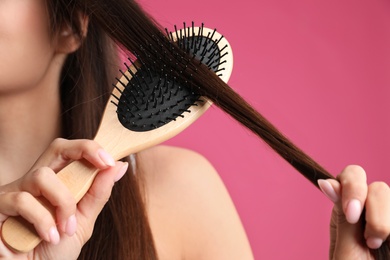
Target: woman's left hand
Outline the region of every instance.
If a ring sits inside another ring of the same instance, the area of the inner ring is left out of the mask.
[[[74,140],[56,139],[39,158],[35,163],[31,170],[19,179],[0,187],[0,231],[4,221],[10,216],[21,216],[32,224],[43,241],[33,250],[27,253],[15,252],[7,247],[5,242],[0,238],[0,259],[77,259],[83,246],[91,237],[96,219],[108,200],[115,182],[119,180],[127,170],[128,163],[116,162],[95,142],[90,140]],[[91,186],[83,197],[77,204],[65,184],[60,181],[55,173],[59,171],[69,163],[77,160],[85,160],[96,167],[99,171]],[[53,216],[36,198],[43,197],[56,209]]]
[[[331,242],[329,254],[329,259],[341,259],[346,260],[351,259],[374,259],[369,249],[378,249],[384,242],[389,244],[390,226],[390,188],[385,182],[375,182],[368,185],[365,170],[359,166],[347,166],[337,178],[339,180],[321,180],[318,182],[322,191],[335,203],[332,214],[330,227],[331,233]],[[365,223],[362,222],[362,213],[365,218]]]

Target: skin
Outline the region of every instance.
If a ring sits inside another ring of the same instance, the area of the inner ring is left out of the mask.
[[[375,182],[367,184],[365,171],[362,167],[355,165],[350,165],[344,169],[338,177],[338,181],[332,180],[326,180],[331,185],[321,187],[326,195],[335,203],[332,213],[330,229],[331,237],[331,243],[329,254],[329,259],[374,259],[368,248],[377,249],[384,243],[389,244],[390,224],[390,208],[389,204],[390,198],[390,190],[388,185],[383,182]],[[361,218],[363,206],[365,210],[364,216],[366,221],[364,225]],[[327,187],[331,187],[330,191]]]
[[[8,216],[21,215],[33,224],[44,241],[34,251],[27,254],[19,254],[11,251],[0,240],[0,259],[76,259],[82,247],[90,237],[95,220],[110,195],[112,188],[124,173],[128,166],[121,162],[115,162],[97,143],[87,140],[70,140],[58,139],[60,126],[59,74],[67,55],[79,48],[80,40],[65,26],[53,38],[49,37],[48,18],[43,0],[6,0],[0,2],[0,52],[2,59],[0,63],[0,150],[0,226]],[[141,152],[139,159],[145,178],[146,208],[160,259],[253,259],[249,243],[235,208],[220,178],[208,161],[200,155],[191,151],[172,147],[160,146]],[[390,222],[389,189],[386,184],[366,184],[364,170],[349,167],[339,176],[339,182],[330,181],[323,183],[326,196],[333,198],[331,192],[338,195],[333,218],[331,257],[335,259],[357,259],[356,254],[363,259],[369,259],[367,245],[358,239],[366,237],[379,237],[384,240],[388,238]],[[77,205],[67,189],[54,174],[70,162],[82,158],[86,159],[101,170],[90,189]],[[354,217],[346,205],[354,198],[366,207],[366,229],[358,229],[359,223],[348,223]],[[56,209],[55,218],[36,200],[36,196],[44,196]],[[81,19],[85,28],[88,19]]]

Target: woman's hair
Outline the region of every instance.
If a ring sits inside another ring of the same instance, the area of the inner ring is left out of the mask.
[[[115,75],[114,69],[119,65],[117,57],[117,45],[131,55],[136,54],[145,64],[156,61],[160,69],[175,68],[165,73],[175,73],[178,78],[186,81],[191,88],[212,101],[223,110],[262,139],[281,156],[317,187],[317,179],[333,178],[330,174],[286,138],[242,98],[205,66],[200,64],[170,41],[162,32],[162,28],[132,0],[48,0],[48,4],[53,32],[58,31],[61,25],[69,24],[77,34],[82,35],[79,19],[80,12],[86,14],[89,18],[88,32],[80,49],[69,56],[64,67],[61,80],[61,88],[63,111],[63,136],[69,138],[93,138],[111,90],[111,85]],[[157,259],[153,239],[146,215],[142,193],[140,175],[126,174],[124,178],[115,186],[111,198],[97,220],[92,237],[82,250],[80,259]],[[164,59],[160,54],[164,52]]]
[[[115,79],[119,66],[118,48],[99,24],[97,19],[92,16],[89,20],[88,32],[79,50],[69,55],[64,65],[60,81],[62,109],[62,136],[69,139],[84,138],[92,139],[95,135],[107,101],[112,90],[111,86]],[[79,259],[157,259],[153,239],[146,215],[142,193],[142,174],[133,174],[130,166],[128,172],[115,186],[110,199],[100,214],[96,222],[92,236],[81,252]],[[80,22],[81,9],[76,6],[76,1],[62,0],[47,0],[52,34],[57,33],[63,25],[71,26],[74,32],[82,38],[83,33]]]

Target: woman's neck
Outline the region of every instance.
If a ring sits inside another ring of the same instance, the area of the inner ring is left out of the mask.
[[[54,139],[60,136],[61,125],[60,120],[61,107],[59,93],[58,72],[53,74],[42,80],[38,86],[34,86],[29,89],[18,92],[0,94],[0,186],[8,183],[22,176],[29,170],[36,160],[52,141]]]

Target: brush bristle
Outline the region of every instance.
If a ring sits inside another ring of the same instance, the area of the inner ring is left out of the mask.
[[[174,26],[175,30],[174,32],[169,32],[166,28],[166,34],[173,43],[177,38],[176,42],[179,47],[184,50],[188,53],[193,55],[199,61],[207,66],[212,70],[219,76],[222,76],[222,74],[225,69],[223,66],[227,61],[222,59],[228,54],[227,49],[228,45],[223,46],[220,50],[218,43],[225,37],[222,35],[218,37],[220,38],[214,39],[216,33],[216,29],[204,35],[204,24],[197,28],[195,28],[193,21],[191,27],[187,27],[185,23],[183,23],[183,30],[178,30],[176,26]]]
[[[138,69],[129,81],[124,89],[120,90],[121,96],[118,100],[118,110],[117,108],[118,117],[123,126],[134,131],[146,131],[157,128],[179,117],[184,117],[182,114],[186,112],[191,105],[195,103],[199,99],[199,95],[191,91],[188,87],[184,86],[167,75],[159,75],[153,70],[145,71],[144,67]],[[123,82],[119,81],[124,85]]]
[[[120,97],[114,96],[117,102],[113,102],[117,107],[118,118],[122,125],[128,129],[134,131],[148,131],[162,126],[172,121],[179,117],[183,117],[190,107],[201,102],[199,94],[193,91],[188,82],[181,82],[175,76],[164,73],[152,64],[144,64],[141,58],[135,54],[137,61],[129,60],[131,66],[125,63],[129,77],[125,72],[120,71],[123,75],[122,80],[118,79],[118,83],[116,87],[120,94]],[[175,32],[166,31],[171,44],[176,44],[183,50],[218,74],[222,75],[224,69],[222,65],[226,62],[221,60],[227,54],[224,50],[226,46],[220,50],[218,43],[224,37],[222,36],[218,39],[214,39],[215,30],[205,36],[203,34],[204,27],[195,28],[193,22],[191,27],[187,27],[184,23],[184,29],[178,31],[175,25]],[[145,48],[158,54],[162,50],[157,50],[150,44],[146,44]],[[186,65],[189,61],[182,58],[178,61]],[[163,51],[159,56],[161,60],[165,58]]]

